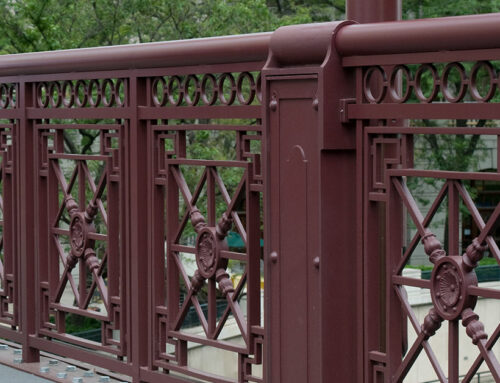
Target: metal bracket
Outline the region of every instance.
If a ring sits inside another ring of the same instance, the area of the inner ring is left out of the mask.
[[[345,98],[347,99],[342,99],[339,101],[339,105],[340,119],[342,123],[348,123],[350,120],[348,116],[348,108],[349,104],[354,104],[356,103],[356,99],[352,98]]]

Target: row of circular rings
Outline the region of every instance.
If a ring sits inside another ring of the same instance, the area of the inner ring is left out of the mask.
[[[234,75],[230,73],[223,73],[217,78],[212,74],[204,74],[201,80],[195,75],[188,75],[182,79],[180,76],[172,76],[168,78],[168,82],[164,77],[155,77],[152,84],[152,90],[153,102],[155,106],[164,106],[168,103],[175,106],[180,106],[184,100],[187,106],[196,106],[201,100],[204,105],[213,105],[219,100],[222,105],[231,105],[237,100],[242,105],[248,105],[252,104],[256,97],[261,102],[261,78],[260,73],[255,81],[253,74],[246,72],[241,72],[236,79]]]
[[[124,79],[111,80],[107,79],[100,80],[95,79],[87,81],[85,80],[69,81],[65,81],[61,83],[56,81],[48,83],[44,82],[38,83],[37,88],[37,102],[39,107],[43,108],[52,107],[56,108],[62,106],[68,108],[75,107],[97,107],[101,106],[108,107],[116,106],[121,107],[125,105],[126,85]]]
[[[0,85],[0,109],[6,109],[10,107],[15,107],[16,105],[16,84],[9,84],[3,83],[1,84]]]
[[[489,61],[480,61],[473,66],[470,73],[470,77],[467,76],[466,70],[462,64],[455,62],[447,64],[440,77],[435,66],[431,64],[423,64],[418,67],[413,78],[410,69],[405,65],[396,65],[388,75],[384,69],[378,66],[371,67],[365,72],[363,80],[363,89],[366,99],[371,103],[380,103],[386,98],[388,88],[393,102],[402,103],[407,102],[411,95],[411,89],[415,89],[415,94],[418,100],[423,103],[429,103],[435,100],[441,87],[442,93],[446,101],[453,103],[463,101],[469,86],[471,98],[479,102],[488,102],[493,98],[499,81],[495,69]],[[458,88],[453,91],[450,76],[454,70],[458,74],[459,78]],[[431,88],[424,92],[423,86],[424,75],[429,76],[432,81]],[[487,79],[486,90],[480,91],[480,77]],[[485,76],[480,76],[480,71],[484,71]],[[383,81],[373,81],[377,77]],[[402,87],[405,82],[406,87]]]

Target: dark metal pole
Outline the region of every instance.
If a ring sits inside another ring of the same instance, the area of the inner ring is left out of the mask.
[[[346,0],[346,18],[360,23],[369,23],[387,21],[401,20],[401,0]]]

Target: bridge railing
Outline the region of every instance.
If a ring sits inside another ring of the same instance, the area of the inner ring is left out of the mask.
[[[358,252],[364,266],[364,313],[365,381],[416,381],[437,379],[442,382],[471,382],[478,370],[489,370],[495,381],[500,381],[500,367],[496,343],[500,334],[500,322],[489,316],[482,303],[489,299],[497,306],[500,296],[494,287],[477,283],[476,267],[487,258],[492,267],[498,268],[500,261],[498,223],[499,200],[496,196],[499,190],[498,143],[499,98],[498,81],[500,46],[490,33],[498,29],[499,14],[483,15],[343,27],[337,36],[336,45],[342,57],[342,66],[356,71],[356,97],[347,104],[346,120],[356,123],[358,166],[357,204],[363,224],[359,226],[359,239],[364,245]],[[426,317],[418,317],[409,302],[405,287],[428,289],[433,305]],[[403,276],[404,268],[422,263],[433,266],[429,280]]]
[[[496,205],[489,218],[482,214],[469,183],[500,182],[498,170],[481,172],[462,167],[443,169],[420,165],[418,137],[452,136],[461,139],[482,135],[500,137],[495,121],[498,114],[498,14],[457,18],[359,25],[342,22],[283,27],[272,33],[139,45],[0,56],[0,131],[2,198],[2,238],[0,309],[0,336],[23,345],[23,363],[37,362],[41,351],[66,356],[130,376],[134,382],[182,382],[190,379],[212,382],[402,382],[423,349],[441,381],[459,382],[458,346],[460,320],[481,354],[466,373],[469,381],[484,360],[497,381],[500,369],[492,348],[500,335],[500,326],[485,332],[474,310],[476,298],[500,299],[496,290],[475,285],[474,267],[486,254],[500,260],[494,232],[500,209]],[[401,274],[422,239],[424,256],[435,264],[430,281],[406,277]],[[424,321],[414,316],[403,286],[431,289],[434,307]],[[449,328],[448,373],[444,372],[428,341],[446,319]],[[441,187],[427,210],[420,205],[414,187],[422,177]],[[73,335],[74,324],[101,328],[101,340],[91,341]],[[446,198],[446,235],[429,224]],[[463,214],[469,215],[475,235],[468,240],[460,231]],[[456,127],[438,125],[443,120],[461,120]],[[186,325],[186,318],[195,315],[200,326]],[[415,330],[416,340],[408,346],[410,328]]]

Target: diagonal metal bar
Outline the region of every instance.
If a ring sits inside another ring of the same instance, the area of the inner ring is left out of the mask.
[[[175,166],[171,166],[170,168],[185,202],[188,207],[188,210],[191,210],[193,208],[192,203],[192,195],[188,186],[181,171]],[[206,167],[204,171],[202,177],[207,175],[206,174]]]
[[[102,173],[97,187],[96,186],[88,168],[87,162],[82,162],[82,167],[84,171],[86,179],[93,194],[91,201],[89,201],[89,205],[92,204],[97,204],[97,205],[105,223],[106,227],[108,226],[107,214],[101,199],[103,193],[106,187],[107,173],[106,167],[104,168]]]
[[[76,181],[78,173],[78,167],[76,165],[71,177],[69,184],[66,185],[65,179],[60,170],[58,162],[52,162],[57,178],[58,176],[59,183],[65,198],[69,196]],[[57,214],[53,223],[53,227],[58,227],[58,223],[66,207],[64,200],[63,200],[60,206]],[[60,176],[63,179],[59,179]]]
[[[71,185],[71,181],[69,185],[68,185],[59,165],[60,164],[56,161],[51,161],[52,165],[57,179],[60,186],[64,195],[64,197],[67,197],[71,191],[72,188],[68,186]],[[76,179],[76,175],[78,172],[78,166],[75,166],[71,179],[72,180]]]
[[[94,269],[92,272],[93,279],[96,283],[102,299],[108,313],[110,312],[109,307],[109,303],[108,290],[106,285],[101,275],[99,275],[98,270]]]
[[[188,276],[179,258],[178,254],[172,253],[173,257],[185,283],[188,294],[175,320],[175,324],[173,327],[175,331],[179,330],[183,323],[184,319],[187,314],[187,310],[191,301],[199,317],[201,324],[204,329],[206,335],[208,338],[208,324],[202,310],[198,300],[194,295],[194,290],[192,286]]]
[[[431,221],[435,215],[441,204],[446,196],[450,182],[446,182],[442,187],[428,212],[422,222],[423,227],[428,227]],[[410,244],[407,248],[404,254],[402,259],[398,265],[396,269],[396,274],[401,274],[401,272],[417,246],[420,239],[422,238],[418,231],[414,236]]]
[[[96,288],[97,286],[96,281],[93,277],[91,285],[89,289],[88,294],[83,304],[83,308],[87,308],[93,295]],[[106,263],[108,254],[106,251],[100,263],[97,273],[98,276],[102,276],[103,270],[104,272],[104,267]]]
[[[402,382],[418,357],[421,352],[423,348],[423,344],[425,341],[425,335],[421,332],[415,341],[400,365],[396,371],[391,381],[393,382],[400,383]],[[440,381],[443,383],[447,382],[446,381]]]
[[[69,264],[66,264],[62,276],[59,281],[59,283],[56,290],[56,294],[54,300],[55,302],[59,302],[64,292],[64,289],[69,278],[69,275],[71,275],[71,270],[68,265]],[[77,304],[78,307],[80,307],[80,294],[76,288],[76,286],[73,290]]]
[[[198,298],[194,295],[191,296],[191,301],[200,320],[201,325],[207,337],[208,337],[209,332],[208,328],[208,324],[200,304]]]
[[[411,306],[402,290],[405,287],[399,286],[394,286],[397,295],[402,305],[403,310],[409,319],[418,337],[422,332],[421,327],[417,317],[411,307]],[[441,382],[447,382],[446,376],[444,372],[439,363],[438,359],[435,354],[430,344],[426,340],[421,344],[427,355],[429,360],[435,371],[437,376]]]
[[[481,232],[478,237],[478,242],[481,243],[485,241],[486,237],[490,235],[489,233],[493,232],[498,226],[499,222],[500,212],[500,204],[497,204],[497,205],[493,212],[489,218],[488,221],[485,226],[481,231]]]
[[[220,190],[225,202],[228,207],[227,208],[226,213],[230,213],[233,219],[234,224],[242,238],[243,242],[247,245],[247,236],[246,232],[237,212],[234,211],[234,208],[237,203],[242,197],[241,195],[244,190],[247,180],[247,175],[248,173],[246,168],[243,175],[232,199],[231,199],[223,181],[220,176],[216,171],[212,169],[213,175]]]
[[[399,178],[394,178],[393,183],[409,212],[412,219],[416,226],[419,233],[422,237],[426,234],[425,229],[423,222],[424,219],[411,193],[408,189],[405,183],[402,183]]]
[[[493,351],[487,347],[487,341],[484,339],[480,339],[477,345],[484,360],[487,364],[492,375],[495,381],[496,382],[500,382],[500,364],[497,359]]]
[[[236,298],[234,298],[234,292],[230,292],[226,294],[226,299],[230,307],[237,324],[241,332],[243,338],[248,345],[247,323],[245,319],[244,315],[239,304],[236,302]]]
[[[55,241],[56,248],[59,254],[59,257],[63,264],[63,265],[65,269],[67,264],[66,260],[66,256],[67,257],[63,249],[62,248],[57,236],[53,234],[54,243]],[[74,279],[71,273],[70,272],[67,276],[68,280],[75,296],[75,297],[79,295],[78,290],[74,281]]]
[[[218,324],[215,331],[213,335],[213,339],[217,339],[221,332],[231,312],[231,306],[228,305],[225,310],[222,316],[219,320]],[[240,280],[236,288],[232,298],[236,302],[246,282],[247,276],[247,271],[245,271]]]
[[[464,203],[471,214],[473,219],[482,234],[486,226],[484,221],[476,206],[463,184],[456,182],[455,184]],[[500,250],[495,240],[491,235],[487,235],[483,240],[487,243],[490,250],[500,264]],[[497,209],[498,209],[500,205],[497,205]]]
[[[472,365],[462,381],[462,383],[470,383],[475,376],[480,367],[484,360],[483,353],[480,353]],[[500,323],[494,331],[491,336],[484,345],[485,350],[491,350],[497,341],[500,337]]]
[[[191,197],[190,204],[188,204],[182,220],[177,230],[175,237],[175,244],[179,241],[183,231],[188,221],[191,212],[192,206],[195,206],[201,194],[204,185],[207,179],[207,170],[205,169],[195,189],[194,193]],[[181,179],[185,182],[184,178]]]

